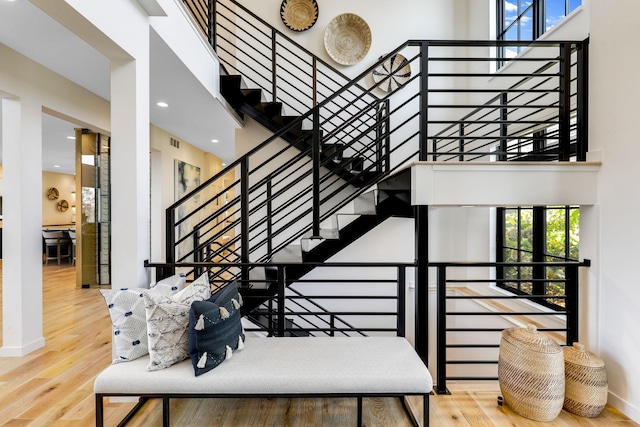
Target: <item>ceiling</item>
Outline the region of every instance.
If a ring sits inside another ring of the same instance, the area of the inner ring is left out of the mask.
[[[213,153],[228,163],[235,158],[234,139],[235,122],[218,101],[209,94],[155,32],[151,29],[150,40],[150,121],[179,139],[189,143],[204,151]],[[110,100],[110,81],[109,60],[93,48],[43,12],[27,0],[0,0],[0,43],[15,50],[105,99]],[[43,170],[71,174],[75,173],[75,143],[69,136],[73,136],[77,124],[43,113],[42,127],[43,143]],[[155,104],[160,101],[168,102],[169,106],[163,109]],[[217,139],[219,143],[212,143],[212,139]]]

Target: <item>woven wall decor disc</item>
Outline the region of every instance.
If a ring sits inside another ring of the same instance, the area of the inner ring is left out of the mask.
[[[337,16],[330,21],[325,31],[324,38],[325,49],[331,58],[338,63],[344,65],[353,65],[364,59],[370,49],[371,43],[371,32],[367,23],[360,16],[350,13],[346,13]]]
[[[282,21],[286,27],[294,31],[301,32],[309,29],[314,25],[318,18],[319,10],[316,0],[283,0],[280,11]]]
[[[381,64],[372,71],[372,76],[375,83],[380,83],[377,87],[386,92],[390,92],[394,91],[404,84],[410,79],[411,73],[411,68],[409,63],[403,55],[399,54],[395,54]]]

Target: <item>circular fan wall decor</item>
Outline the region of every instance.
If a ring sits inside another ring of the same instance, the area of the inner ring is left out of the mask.
[[[62,200],[57,203],[57,207],[60,212],[65,212],[68,210],[69,206],[68,202],[66,200]]]
[[[319,9],[316,0],[283,0],[280,11],[282,21],[286,27],[294,31],[301,32],[309,29],[314,25],[318,18]]]
[[[50,188],[49,188],[47,192],[47,196],[49,200],[54,200],[58,199],[59,195],[59,191],[54,187]]]
[[[400,53],[393,55],[372,71],[372,76],[375,83],[379,83],[378,88],[386,92],[390,92],[394,91],[409,81],[411,74],[411,68],[407,59],[402,55]]]
[[[338,63],[344,65],[353,65],[364,59],[370,48],[371,44],[371,32],[367,23],[360,16],[350,13],[346,13],[337,16],[330,21],[325,31],[324,38],[325,49],[331,58]]]

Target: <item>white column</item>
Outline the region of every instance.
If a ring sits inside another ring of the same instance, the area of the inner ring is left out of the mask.
[[[142,264],[150,257],[150,175],[149,68],[149,50],[141,50],[135,60],[111,61],[111,161],[112,243],[111,266],[113,287],[147,287],[149,282],[148,273]],[[146,43],[148,47],[148,31]]]
[[[42,304],[42,115],[41,106],[24,100],[2,98],[0,111],[3,166],[3,290],[2,298],[3,307],[3,339],[0,356],[7,357],[19,357],[44,346]]]

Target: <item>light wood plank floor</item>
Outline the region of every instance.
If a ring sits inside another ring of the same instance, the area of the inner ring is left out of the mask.
[[[21,358],[0,358],[0,426],[94,426],[94,409],[93,382],[96,375],[111,362],[110,322],[104,302],[97,289],[74,289],[74,270],[68,266],[45,266],[44,271],[44,321],[45,347]],[[172,401],[172,426],[201,426],[210,425],[234,427],[243,426],[342,426],[355,424],[355,401],[351,399],[196,399]],[[449,396],[432,396],[430,406],[432,426],[615,426],[639,426],[612,408],[607,408],[599,418],[586,419],[564,412],[552,423],[538,423],[519,417],[507,408],[497,406],[496,401],[499,391],[497,381],[487,383],[449,384],[453,394]],[[410,426],[409,421],[397,399],[365,399],[363,417],[366,426]],[[161,426],[161,404],[157,401],[149,401],[129,426]],[[108,403],[105,412],[107,426],[114,426],[132,407],[134,403]],[[421,400],[411,403],[420,412]]]

